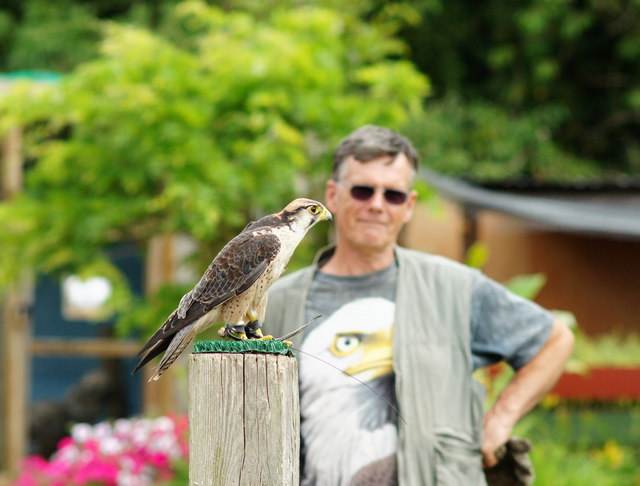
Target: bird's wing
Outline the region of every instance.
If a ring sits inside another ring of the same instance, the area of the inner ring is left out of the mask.
[[[170,338],[178,332],[195,322],[213,309],[235,296],[242,294],[258,279],[277,255],[280,248],[280,239],[271,232],[262,232],[243,231],[226,245],[215,258],[196,286],[182,298],[178,307],[158,330],[146,343],[138,354],[141,359],[134,372],[169,347]]]
[[[245,230],[228,243],[215,258],[201,279],[191,292],[185,296],[181,302],[178,311],[179,315],[187,314],[194,302],[201,302],[212,308],[221,304],[233,297],[239,295],[248,289],[264,272],[270,263],[276,258],[281,246],[280,240],[274,233],[266,231],[254,232]]]

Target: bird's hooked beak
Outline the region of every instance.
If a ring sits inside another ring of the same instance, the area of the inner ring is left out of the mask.
[[[318,217],[319,221],[333,221],[333,218],[331,213],[323,206],[322,212],[320,213]]]

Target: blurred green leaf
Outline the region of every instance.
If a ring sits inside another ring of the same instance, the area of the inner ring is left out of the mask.
[[[551,182],[564,182],[595,178],[601,173],[595,162],[578,158],[563,150],[556,145],[551,136],[555,127],[567,117],[563,110],[550,108],[532,111],[525,115],[514,115],[505,110],[484,102],[464,102],[455,96],[427,103],[424,117],[413,119],[405,130],[420,152],[424,164],[442,173],[484,181],[526,178]]]
[[[465,264],[466,264],[474,268],[478,268],[479,269],[483,267],[487,261],[489,256],[488,247],[484,244],[480,242],[474,242],[468,250],[465,256]]]
[[[0,130],[5,131],[16,125],[24,127],[24,145],[30,168],[26,174],[24,194],[10,201],[0,202],[0,287],[13,281],[24,269],[51,274],[90,273],[98,265],[104,265],[106,247],[123,241],[136,243],[143,252],[153,235],[186,232],[198,242],[194,265],[202,271],[221,247],[251,220],[280,209],[296,196],[321,198],[323,182],[329,173],[332,147],[347,133],[363,123],[374,123],[398,128],[421,113],[422,100],[429,92],[428,80],[408,62],[398,57],[404,44],[378,25],[370,25],[345,11],[307,6],[275,8],[260,16],[241,10],[226,11],[197,0],[178,4],[165,21],[161,35],[142,28],[110,22],[101,25],[100,57],[81,64],[58,83],[45,86],[21,82],[0,99]],[[132,310],[122,329],[159,325],[156,304],[135,301],[140,314]],[[320,229],[309,236],[295,258],[308,257],[327,229]],[[118,297],[119,307],[126,307],[126,299]],[[172,306],[179,299],[166,297]]]
[[[577,329],[573,353],[568,364],[568,370],[576,372],[588,372],[588,368],[601,366],[610,367],[640,367],[640,336],[636,334],[630,334],[624,335],[613,332],[594,336],[590,336]]]
[[[533,300],[537,295],[545,284],[546,282],[546,276],[540,272],[535,274],[515,276],[503,284],[512,292],[526,299]]]

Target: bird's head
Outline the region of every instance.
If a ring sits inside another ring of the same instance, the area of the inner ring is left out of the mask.
[[[318,222],[323,221],[332,221],[332,215],[323,204],[314,200],[303,198],[298,198],[289,203],[280,213],[279,216],[292,227],[298,228],[306,232],[310,228]]]

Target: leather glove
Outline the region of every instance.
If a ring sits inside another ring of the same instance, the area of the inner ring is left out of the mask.
[[[531,449],[531,444],[529,440],[521,438],[512,437],[509,441],[496,451],[496,455],[499,461],[497,465],[484,470],[488,485],[491,486],[527,486],[532,484],[535,477],[534,470],[528,454]]]

